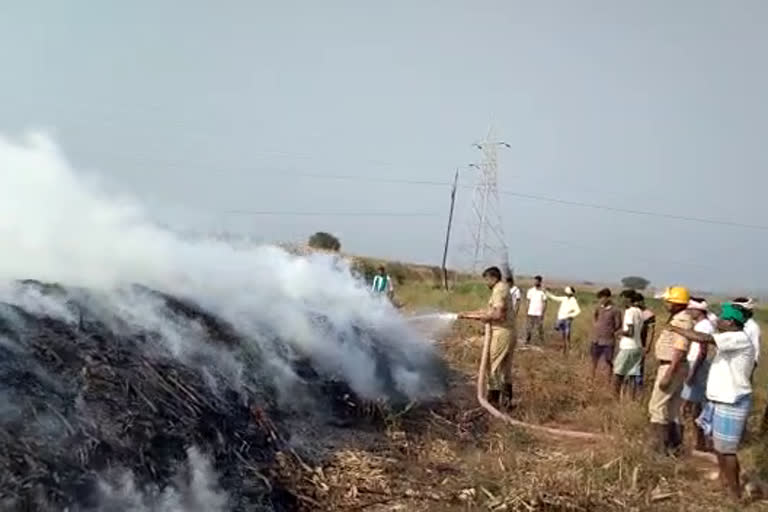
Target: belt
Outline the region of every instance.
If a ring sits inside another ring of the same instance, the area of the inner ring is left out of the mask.
[[[672,364],[671,361],[661,360],[659,362],[658,360],[658,365],[661,366],[671,365]],[[680,363],[681,367],[683,365],[685,365],[689,363],[685,360],[681,360]]]

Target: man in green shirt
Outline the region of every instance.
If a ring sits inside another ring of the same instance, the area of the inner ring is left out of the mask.
[[[373,293],[379,295],[386,295],[391,301],[394,297],[394,288],[391,277],[386,272],[386,270],[382,265],[373,279],[372,288]]]

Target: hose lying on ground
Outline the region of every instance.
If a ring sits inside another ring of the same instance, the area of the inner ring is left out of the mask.
[[[584,432],[562,429],[551,428],[527,423],[514,419],[499,410],[486,400],[486,383],[488,363],[490,358],[491,332],[491,326],[486,323],[485,330],[484,340],[477,382],[477,397],[479,404],[494,417],[503,421],[511,425],[529,430],[546,434],[557,437],[586,440],[590,440],[611,439],[610,435]],[[711,462],[717,462],[713,454],[694,450],[690,455]]]
[[[604,437],[597,434],[568,430],[550,428],[537,425],[528,424],[514,419],[500,411],[487,401],[486,396],[486,382],[488,362],[490,358],[491,330],[491,326],[486,324],[485,329],[485,333],[477,384],[477,398],[481,406],[489,412],[492,416],[505,422],[511,425],[555,436],[579,439],[596,440]]]

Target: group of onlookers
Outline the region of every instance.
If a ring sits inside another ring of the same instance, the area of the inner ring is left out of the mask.
[[[737,454],[752,406],[753,378],[759,362],[760,344],[760,328],[753,318],[754,302],[746,298],[738,298],[721,305],[719,318],[711,313],[704,299],[691,298],[688,290],[682,287],[672,287],[662,297],[670,313],[670,318],[656,341],[657,375],[649,405],[656,450],[674,454],[682,444],[684,424],[680,417],[684,411],[693,420],[696,437],[696,448],[703,450],[711,449],[717,454],[721,482],[734,495],[740,495],[740,469]]]
[[[664,454],[678,454],[682,445],[686,417],[693,426],[697,450],[714,451],[718,460],[720,481],[735,496],[740,495],[740,470],[737,453],[753,403],[753,378],[759,362],[761,329],[753,317],[755,304],[752,299],[738,298],[721,305],[719,316],[714,314],[706,300],[692,296],[685,287],[671,287],[660,296],[670,316],[659,322],[641,294],[631,289],[620,293],[621,305],[614,305],[610,289],[599,290],[597,304],[592,317],[592,343],[590,349],[593,379],[603,362],[617,397],[628,394],[635,400],[644,384],[646,355],[654,352],[657,370],[648,404],[654,451]],[[511,277],[504,280],[498,267],[491,267],[482,274],[492,292],[487,309],[459,314],[459,318],[481,321],[490,328],[490,372],[488,400],[498,408],[512,399],[512,357],[516,343],[515,320],[523,302],[522,293]],[[525,296],[527,307],[525,338],[526,343],[544,339],[543,325],[548,299],[560,303],[555,329],[561,332],[564,350],[568,350],[573,321],[582,312],[573,287],[566,287],[564,296],[552,295],[543,286],[541,277],[537,276]],[[764,428],[768,428],[768,408],[764,420]]]
[[[654,449],[660,453],[676,454],[682,445],[686,417],[693,425],[696,449],[715,452],[719,461],[721,482],[734,494],[740,494],[739,465],[736,454],[743,436],[752,404],[752,384],[760,353],[760,327],[753,317],[754,301],[744,297],[722,304],[719,317],[712,312],[705,299],[692,297],[685,287],[671,287],[661,297],[670,316],[659,328],[659,335],[655,337],[656,321],[654,313],[646,306],[644,297],[636,291],[628,290],[621,293],[622,309],[612,303],[610,290],[605,289],[598,292],[598,303],[593,318],[593,340],[591,349],[593,376],[603,361],[613,379],[615,394],[629,393],[634,400],[643,385],[646,356],[653,350],[657,365],[657,371],[648,405]]]
[[[591,349],[593,377],[602,361],[613,379],[615,395],[620,396],[628,392],[634,400],[643,385],[646,356],[653,350],[657,365],[657,371],[648,405],[654,449],[660,453],[676,454],[682,445],[686,417],[693,426],[696,450],[715,451],[718,459],[721,481],[733,494],[740,494],[738,450],[752,405],[752,381],[759,362],[761,329],[753,317],[754,301],[745,297],[722,304],[719,317],[712,312],[705,299],[692,297],[685,287],[671,287],[661,297],[670,316],[659,328],[659,335],[655,336],[656,318],[640,293],[629,289],[621,293],[622,309],[612,303],[610,290],[604,289],[598,293],[598,303],[593,316],[593,333]],[[763,421],[768,425],[768,408]]]
[[[581,314],[581,309],[577,299],[575,289],[570,286],[564,287],[565,296],[554,295],[543,287],[543,277],[536,275],[533,286],[527,290],[525,297],[526,309],[526,319],[524,337],[525,343],[533,343],[536,339],[540,343],[544,343],[544,321],[549,299],[560,304],[554,329],[562,335],[563,351],[567,352],[570,344],[573,320]],[[516,317],[523,301],[521,290],[515,285],[513,277],[508,277],[507,281],[510,291],[511,310],[514,317]]]
[[[590,350],[593,379],[602,362],[606,370],[606,374],[613,382],[616,396],[628,391],[634,399],[643,385],[645,369],[645,359],[651,348],[656,326],[656,317],[652,310],[646,306],[644,295],[632,290],[626,290],[620,294],[622,308],[612,302],[612,292],[606,288],[599,291],[597,295],[597,305],[593,314],[593,332]]]
[[[754,303],[751,299],[739,298],[721,305],[719,317],[713,313],[705,299],[692,297],[685,287],[671,287],[661,297],[670,316],[662,323],[647,305],[643,295],[633,289],[620,293],[620,305],[614,304],[611,291],[605,288],[597,293],[598,301],[592,316],[592,343],[590,349],[593,379],[603,363],[617,397],[626,396],[637,399],[644,384],[647,355],[654,353],[657,369],[648,405],[654,449],[663,454],[677,454],[682,444],[686,417],[693,426],[696,449],[714,451],[717,455],[722,483],[737,496],[740,492],[739,463],[736,455],[752,404],[752,381],[759,361],[760,343],[760,327],[753,317]],[[569,349],[573,321],[582,312],[573,287],[565,287],[562,297],[546,291],[541,276],[536,276],[533,286],[523,295],[510,276],[504,283],[498,268],[492,267],[483,274],[492,290],[488,310],[460,314],[461,318],[479,320],[490,324],[492,331],[490,400],[498,405],[507,394],[511,401],[511,363],[515,342],[515,319],[522,304],[526,305],[524,342],[544,341],[544,320],[548,301],[559,302],[555,329],[561,333],[564,352]]]

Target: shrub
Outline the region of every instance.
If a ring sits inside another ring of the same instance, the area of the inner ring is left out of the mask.
[[[431,274],[433,282],[433,288],[441,288],[443,285],[443,272],[441,268],[436,266],[429,267]],[[450,283],[450,272],[448,276]]]
[[[628,276],[621,280],[623,286],[630,289],[637,290],[644,290],[650,285],[650,281],[642,277],[636,276]]]
[[[407,266],[402,263],[398,262],[393,262],[386,265],[387,272],[391,277],[397,284],[402,285],[406,281],[409,276],[410,272]]]
[[[326,232],[317,232],[310,237],[308,244],[311,248],[338,252],[341,248],[341,244],[338,238]]]

